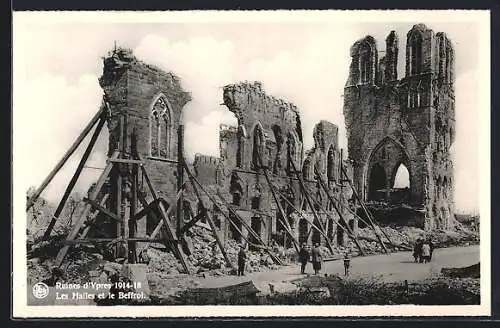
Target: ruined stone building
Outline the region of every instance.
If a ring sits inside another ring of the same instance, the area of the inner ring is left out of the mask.
[[[333,242],[343,244],[346,238],[341,229],[336,229],[336,223],[355,225],[354,221],[342,207],[344,222],[334,210],[325,193],[319,186],[316,173],[323,177],[331,191],[345,207],[348,197],[346,188],[342,188],[340,166],[347,166],[338,147],[338,127],[326,121],[319,122],[314,129],[315,147],[308,152],[304,152],[301,121],[298,109],[292,104],[267,95],[260,84],[244,82],[225,86],[222,95],[224,104],[237,118],[238,126],[220,126],[220,157],[197,154],[190,169],[205,188],[220,201],[229,203],[244,220],[266,242],[273,240],[288,244],[277,206],[264,175],[264,169],[269,175],[273,184],[288,199],[281,202],[293,232],[300,242],[325,242],[325,238],[315,231],[311,231],[309,223],[297,214],[294,208],[310,213],[291,163],[293,161],[315,203],[314,208],[327,210],[335,220],[327,220],[328,237]],[[159,195],[168,200],[170,206],[176,206],[175,197],[177,192],[178,134],[182,109],[191,99],[190,94],[182,89],[179,79],[172,73],[168,73],[137,60],[130,51],[119,49],[104,59],[104,70],[99,82],[104,91],[104,99],[110,107],[109,132],[109,157],[120,144],[129,153],[138,152]],[[241,234],[248,235],[247,229],[236,220],[229,222],[222,213],[222,209],[203,196],[205,204],[211,212],[222,240],[230,238],[243,242]],[[184,198],[184,222],[188,222],[201,207],[188,184]],[[149,234],[154,226],[138,222],[137,236]],[[119,121],[123,120],[124,140],[118,140],[120,126]],[[111,198],[109,207],[116,206]],[[322,211],[322,218],[327,218]]]
[[[428,229],[448,227],[452,222],[453,212],[453,167],[449,151],[455,137],[454,54],[452,43],[443,32],[435,33],[424,25],[414,25],[407,35],[406,48],[405,76],[398,78],[397,70],[399,45],[398,35],[393,31],[386,37],[385,55],[378,59],[379,50],[373,37],[368,36],[354,43],[350,52],[352,59],[344,92],[344,112],[348,137],[348,152],[353,164],[353,174],[355,185],[366,201],[403,202],[420,211],[422,224]],[[396,173],[401,164],[408,169],[410,184],[408,189],[393,189]]]

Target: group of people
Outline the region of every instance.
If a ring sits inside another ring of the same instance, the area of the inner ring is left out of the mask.
[[[301,274],[305,274],[307,264],[311,261],[313,268],[315,275],[319,274],[322,268],[323,256],[322,252],[318,243],[315,244],[312,248],[304,243],[301,248],[299,252],[299,261],[301,264]],[[242,244],[238,253],[238,265],[237,276],[245,276],[245,267],[247,256],[245,248]],[[344,272],[346,276],[349,275],[350,261],[349,255],[346,252],[344,259]]]
[[[415,243],[413,255],[415,264],[416,263],[427,263],[431,261],[434,249],[434,245],[430,239],[426,239],[418,238]]]
[[[317,242],[311,250],[309,246],[305,245],[307,244],[303,244],[299,252],[299,261],[301,264],[301,274],[305,274],[305,270],[308,262],[311,261],[313,266],[314,273],[317,274],[321,271],[323,256],[318,244]]]
[[[307,244],[303,244],[299,252],[299,261],[301,264],[301,274],[305,274],[306,267],[308,262],[312,262],[313,269],[316,276],[320,272],[322,267],[323,257],[321,250],[317,242],[311,250],[309,246],[305,245]],[[346,252],[344,259],[344,272],[346,276],[349,275],[350,259]]]

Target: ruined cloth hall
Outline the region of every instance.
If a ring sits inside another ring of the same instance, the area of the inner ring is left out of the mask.
[[[451,42],[443,32],[436,33],[419,23],[406,34],[404,76],[398,77],[399,38],[392,30],[385,39],[385,50],[378,49],[374,37],[368,36],[355,42],[350,49],[351,62],[344,90],[344,113],[348,144],[348,150],[339,149],[339,126],[324,120],[313,126],[313,149],[305,149],[300,111],[295,105],[267,94],[260,82],[243,82],[227,85],[222,89],[221,102],[237,119],[237,126],[220,125],[218,157],[196,154],[191,164],[184,160],[184,127],[180,117],[184,107],[191,99],[191,94],[182,88],[180,78],[137,59],[129,49],[115,49],[104,58],[103,72],[99,82],[104,92],[102,107],[94,121],[99,131],[106,123],[109,131],[108,166],[89,194],[87,210],[67,238],[74,240],[98,236],[97,231],[107,231],[128,241],[129,257],[133,258],[161,233],[161,240],[172,242],[174,251],[181,260],[190,247],[189,229],[195,225],[201,225],[212,231],[222,252],[224,243],[231,239],[255,249],[268,250],[273,243],[298,249],[302,243],[321,244],[331,249],[355,239],[357,229],[383,223],[411,224],[428,230],[446,228],[453,224],[453,168],[450,151],[455,135],[454,90],[454,52]],[[408,171],[409,185],[402,188],[395,186],[396,175],[402,166]],[[98,211],[91,217],[92,227],[83,225],[93,209]],[[57,256],[61,263],[68,250],[66,245]],[[50,235],[53,221],[45,234]]]

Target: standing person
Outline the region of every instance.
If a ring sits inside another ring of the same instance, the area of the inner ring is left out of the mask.
[[[304,274],[306,266],[309,260],[310,255],[309,252],[306,247],[306,243],[302,244],[302,247],[299,252],[299,260],[301,264],[301,274]]]
[[[346,251],[344,259],[344,270],[345,276],[347,276],[349,275],[350,263],[350,258],[348,253]]]
[[[422,249],[424,242],[424,240],[420,238],[419,239],[417,245],[417,254],[419,263],[421,263],[423,262]]]
[[[428,263],[430,260],[430,246],[428,242],[426,240],[422,246],[422,253],[423,263]]]
[[[430,252],[429,261],[429,263],[432,259],[433,253],[435,246],[433,242],[432,243],[432,239],[429,239]]]
[[[414,261],[416,264],[419,260],[420,247],[420,243],[421,239],[419,238],[415,241],[413,253]]]
[[[150,259],[147,247],[146,249],[145,247],[139,254],[139,261],[140,263],[149,264],[150,260]]]
[[[312,261],[313,267],[315,274],[318,274],[321,269],[322,256],[321,252],[319,248],[319,244],[317,242],[312,250]]]
[[[240,250],[238,253],[238,276],[242,276],[246,275],[244,273],[246,258],[246,253],[243,245],[240,246]]]

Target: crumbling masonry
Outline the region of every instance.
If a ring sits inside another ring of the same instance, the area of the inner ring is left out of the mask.
[[[178,204],[182,204],[181,227],[206,208],[210,213],[221,240],[256,241],[255,235],[248,233],[247,225],[266,243],[274,240],[283,245],[292,246],[291,240],[284,231],[289,228],[298,243],[335,243],[342,245],[347,239],[344,228],[338,230],[338,225],[356,230],[358,223],[351,211],[356,206],[352,191],[345,182],[351,180],[364,202],[406,203],[418,214],[427,229],[448,227],[452,223],[453,207],[453,177],[449,149],[455,136],[454,103],[453,48],[449,39],[442,33],[435,34],[423,25],[415,25],[407,35],[406,76],[397,80],[398,39],[394,31],[387,36],[385,56],[379,60],[375,40],[369,36],[355,43],[351,49],[352,62],[344,93],[344,112],[348,134],[349,160],[344,160],[338,145],[338,127],[323,120],[314,127],[314,148],[304,151],[301,121],[298,109],[292,104],[266,94],[259,82],[245,82],[225,86],[222,93],[223,103],[237,118],[237,126],[220,126],[220,157],[197,154],[189,169],[213,198],[230,204],[239,217],[237,221],[202,194],[203,207],[189,183]],[[100,82],[109,111],[109,150],[124,149],[126,153],[138,153],[159,196],[167,200],[170,206],[177,207],[179,160],[178,151],[182,109],[192,98],[183,88],[178,77],[137,60],[130,50],[117,49],[104,59],[104,67]],[[396,171],[401,164],[409,170],[410,187],[402,190],[393,188]],[[136,237],[146,237],[155,229],[155,223],[149,218],[137,222]],[[272,194],[266,175],[280,194],[280,203],[286,218],[282,215]],[[311,228],[311,221],[322,219],[325,235]],[[300,185],[299,176],[304,180],[304,187],[312,199],[306,199]],[[123,229],[113,222],[106,229]],[[113,198],[108,207],[120,207]],[[125,137],[117,148],[119,134]],[[311,216],[307,221],[298,211]],[[325,194],[324,181],[329,194]],[[126,190],[123,197],[128,202]]]
[[[422,24],[414,26],[407,34],[406,51],[406,72],[404,78],[398,79],[397,72],[397,65],[399,46],[398,37],[394,31],[390,32],[386,40],[385,56],[379,59],[377,47],[373,37],[368,36],[354,43],[351,49],[351,65],[344,92],[344,112],[348,137],[348,147],[349,157],[353,164],[355,185],[366,201],[402,202],[421,210],[423,223],[426,229],[449,227],[452,223],[453,211],[453,168],[449,150],[455,137],[454,58],[454,52],[451,42],[443,32],[435,33]],[[393,188],[396,172],[400,164],[408,168],[410,185],[408,190],[398,190]]]
[[[316,173],[327,182],[332,194],[341,201],[348,203],[347,187],[342,193],[340,167],[348,165],[341,158],[338,146],[338,128],[330,122],[322,121],[316,125],[314,132],[315,147],[304,155],[301,121],[298,109],[294,105],[267,95],[259,82],[250,83],[246,82],[223,87],[223,103],[235,114],[239,126],[220,126],[220,158],[197,154],[191,167],[196,177],[212,195],[231,204],[242,219],[266,242],[276,240],[279,244],[291,246],[290,238],[286,236],[277,206],[263,173],[267,172],[277,190],[287,198],[281,204],[286,213],[288,222],[295,237],[299,242],[324,243],[326,238],[311,227],[307,220],[298,216],[294,208],[310,213],[299,186],[298,177],[292,168],[291,160],[300,171],[307,189],[314,198],[315,208],[329,209],[330,215],[326,228],[328,240],[343,244],[347,238],[341,229],[336,229],[336,224],[340,219],[338,213],[333,213],[326,194],[319,186]],[[189,94],[182,89],[178,78],[172,74],[138,61],[129,50],[118,49],[104,59],[104,68],[100,83],[110,110],[109,132],[109,152],[117,148],[120,120],[124,120],[125,149],[130,152],[137,150],[159,195],[169,201],[172,206],[176,206],[175,197],[177,191],[178,133],[182,108],[191,99]],[[244,226],[236,220],[229,223],[216,205],[208,201],[206,195],[201,196],[207,200],[204,204],[211,213],[222,240],[232,238],[242,242],[248,238],[252,240]],[[197,214],[201,205],[188,185],[184,194],[184,224]],[[153,225],[138,222],[137,237],[152,233]],[[345,210],[341,224],[357,225],[351,215]]]

